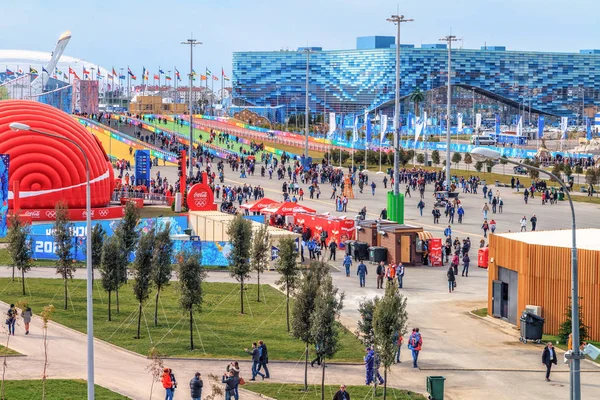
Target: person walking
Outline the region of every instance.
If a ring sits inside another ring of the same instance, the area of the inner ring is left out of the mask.
[[[350,275],[350,268],[352,264],[352,257],[349,255],[345,255],[343,262],[343,266],[345,267],[346,277],[349,277]]]
[[[497,227],[496,222],[493,218],[489,223],[489,228],[492,234],[495,233],[496,227]]]
[[[257,346],[257,344],[255,341],[252,345],[252,350],[247,349],[244,349],[244,351],[252,356],[252,376],[251,381],[255,381],[256,375],[260,375],[263,381],[265,379],[265,375],[263,374],[258,370],[260,365],[260,352]]]
[[[235,392],[239,384],[239,379],[235,378],[233,369],[228,372],[230,373],[225,373],[222,377],[222,383],[226,383],[225,390],[225,400],[230,400],[235,397]]]
[[[398,282],[398,288],[401,289],[403,288],[403,278],[405,273],[405,269],[402,263],[403,262],[399,262],[396,268],[396,275]]]
[[[521,229],[520,230],[521,232],[526,231],[527,231],[527,219],[524,215],[520,221],[520,225]]]
[[[377,267],[376,271],[377,277],[377,289],[383,289],[383,285],[385,274],[385,269],[386,271],[385,265],[383,261],[381,261]]]
[[[489,207],[488,203],[484,203],[484,206],[482,207],[483,217],[484,220],[487,220],[487,216],[490,208]]]
[[[423,200],[421,199],[417,205],[418,210],[419,208],[420,216],[423,216],[423,209],[425,208],[425,204]]]
[[[32,317],[32,311],[30,307],[27,307],[23,312],[22,310],[21,316],[22,316],[25,327],[26,332],[25,333],[27,336],[29,333],[30,324]]]
[[[503,206],[504,204],[502,199],[500,198],[498,198],[498,212],[501,213],[503,212]]]
[[[367,347],[365,351],[367,353],[364,358],[365,370],[366,375],[365,377],[366,381],[366,385],[370,385],[374,378],[373,373],[374,367],[375,355],[373,350],[371,347]]]
[[[434,207],[434,209],[432,211],[433,219],[434,219],[433,223],[435,224],[439,224],[439,219],[441,215],[441,214],[440,210],[436,207]]]
[[[413,364],[413,368],[418,368],[418,359],[419,353],[422,348],[422,337],[419,332],[419,328],[415,328],[411,334],[409,338],[408,346],[412,353]]]
[[[451,240],[452,233],[452,229],[450,225],[448,225],[448,227],[444,229],[444,234],[446,238],[450,238]]]
[[[15,328],[17,313],[17,311],[14,305],[15,304],[10,304],[10,306],[7,312],[7,317],[6,322],[8,330],[8,334],[14,336],[15,334]]]
[[[320,347],[318,343],[316,345],[315,343],[316,358],[311,361],[311,367],[314,367],[315,361],[319,367],[321,364],[321,356],[319,351]]]
[[[454,269],[452,265],[449,266],[447,273],[448,285],[449,293],[451,293],[454,291],[455,283],[456,279],[455,278]]]
[[[375,194],[376,184],[373,180],[371,184],[372,193],[373,197]]]
[[[463,257],[463,268],[461,276],[465,276],[468,277],[468,272],[470,261],[470,259],[468,253],[465,253]]]
[[[334,400],[350,400],[350,395],[346,390],[346,385],[342,384],[341,386],[340,384],[340,390],[339,390],[334,394],[333,399]]]
[[[368,273],[366,265],[364,264],[362,260],[361,259],[360,263],[357,268],[357,274],[359,277],[359,281],[360,287],[365,287],[366,277]]]
[[[161,382],[166,392],[165,400],[173,400],[174,392],[174,383],[171,378],[171,370],[168,368],[163,368],[163,373],[161,378]]]
[[[454,270],[454,272],[455,278],[458,273],[458,266],[460,262],[459,257],[459,251],[456,251],[452,259],[451,266]]]
[[[531,226],[531,231],[535,231],[536,229],[537,222],[537,218],[535,214],[532,214],[534,215],[530,218]]]
[[[330,251],[330,255],[329,259],[331,262],[332,258],[334,262],[336,259],[336,251],[338,246],[335,240],[331,240],[328,246]]]
[[[257,370],[258,372],[262,368],[265,372],[265,379],[269,379],[270,375],[269,370],[267,365],[268,363],[268,352],[267,347],[263,340],[259,340],[259,347],[258,345],[260,356],[260,364]]]
[[[191,399],[194,400],[201,400],[202,390],[203,386],[203,382],[201,378],[201,374],[197,371],[194,376],[190,381],[189,385],[191,393]]]
[[[462,223],[463,222],[464,210],[461,204],[460,206],[459,204],[457,212],[458,216],[458,223]]]
[[[402,335],[399,331],[395,334],[396,350],[395,359],[395,363],[401,363],[401,348],[404,340]]]
[[[486,238],[487,238],[487,232],[489,229],[489,224],[486,219],[484,221],[481,228],[482,229],[484,234],[483,237]]]
[[[548,342],[543,351],[542,358],[542,362],[546,367],[546,381],[550,383],[550,376],[552,364],[557,365],[557,359],[556,352],[551,342]]]

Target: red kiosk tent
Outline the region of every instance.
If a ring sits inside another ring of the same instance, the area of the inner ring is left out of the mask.
[[[352,219],[347,219],[338,217],[334,217],[326,215],[312,215],[298,212],[294,214],[295,223],[301,226],[305,226],[311,229],[312,235],[316,240],[319,240],[320,235],[323,230],[327,231],[328,237],[327,244],[334,240],[337,243],[339,248],[344,248],[346,240],[352,240],[356,239],[355,221]]]
[[[283,215],[285,216],[294,214],[295,213],[317,213],[314,209],[295,203],[291,202],[284,202],[282,203],[272,204],[262,209],[261,212],[264,213]]]
[[[249,212],[259,212],[268,207],[279,202],[276,201],[268,198],[262,198],[255,202],[241,205],[240,208],[244,209],[248,209]]]

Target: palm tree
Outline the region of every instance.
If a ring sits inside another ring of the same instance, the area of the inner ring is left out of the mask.
[[[414,108],[415,116],[419,117],[419,104],[424,101],[425,97],[423,91],[422,93],[418,87],[409,95],[409,100],[414,103]]]

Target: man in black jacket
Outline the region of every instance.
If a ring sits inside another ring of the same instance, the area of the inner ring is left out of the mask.
[[[191,392],[191,396],[192,400],[201,400],[202,390],[203,386],[203,382],[201,378],[201,374],[198,372],[196,372],[194,378],[191,379],[189,384]]]
[[[259,342],[259,344],[260,364],[258,368],[258,372],[262,368],[264,369],[265,373],[265,378],[270,378],[270,374],[267,366],[268,362],[268,352],[267,347],[261,339]]]
[[[252,343],[252,350],[245,349],[245,352],[251,355],[252,357],[253,364],[252,365],[252,377],[251,381],[255,381],[256,375],[260,375],[264,381],[265,375],[259,372],[260,362],[260,352],[258,348],[256,343]]]
[[[346,391],[346,387],[343,383],[340,387],[340,390],[336,392],[333,398],[333,400],[350,400],[350,394]]]
[[[546,381],[550,383],[550,376],[551,368],[552,364],[556,365],[557,361],[556,352],[551,342],[548,342],[547,346],[544,348],[542,356],[542,362],[546,367]]]
[[[239,382],[238,377],[237,379],[234,375],[234,371],[230,370],[228,374],[224,374],[222,378],[222,383],[226,383],[225,390],[225,400],[230,400],[234,398],[235,398],[235,391],[238,386]]]

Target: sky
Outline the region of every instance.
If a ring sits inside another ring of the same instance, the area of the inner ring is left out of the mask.
[[[165,72],[177,66],[182,75],[189,69],[189,47],[179,43],[191,37],[204,43],[194,49],[194,70],[201,74],[206,67],[218,76],[222,67],[230,77],[232,52],[243,51],[294,49],[303,46],[319,46],[326,50],[355,49],[357,36],[395,35],[395,27],[385,19],[398,12],[416,21],[402,25],[401,43],[413,44],[438,43],[440,38],[451,33],[459,38],[458,47],[479,48],[485,44],[506,46],[508,50],[577,52],[581,49],[600,49],[599,32],[600,0],[429,0],[425,1],[369,0],[162,0],[91,0],[72,2],[49,0],[3,1],[0,19],[0,49],[52,51],[60,34],[69,29],[73,36],[64,54],[86,60],[110,69],[130,66],[134,73],[140,74],[143,65],[155,74],[160,66]]]

